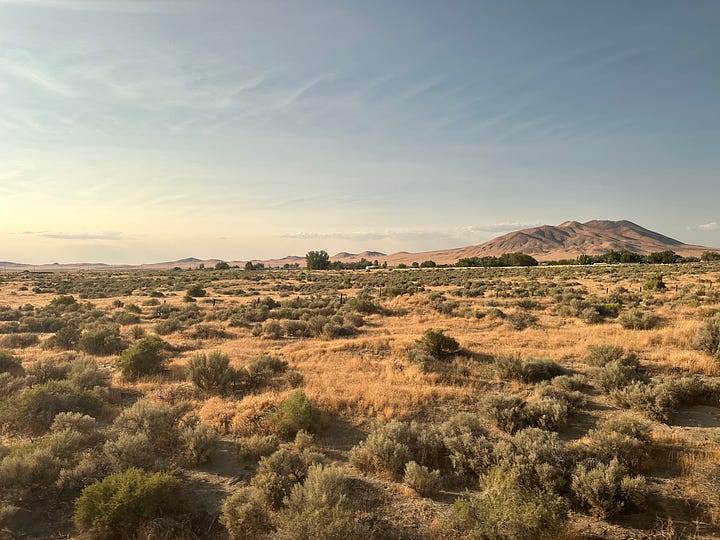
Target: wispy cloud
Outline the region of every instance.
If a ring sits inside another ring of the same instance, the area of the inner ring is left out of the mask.
[[[39,232],[33,231],[26,231],[21,234],[25,235],[57,240],[89,240],[112,241],[117,241],[123,239],[124,235],[118,232],[81,233],[51,232],[47,232],[43,231]]]
[[[284,234],[284,238],[308,240],[309,239],[332,240],[367,241],[396,240],[441,239],[455,239],[476,240],[480,237],[486,236],[490,233],[501,233],[541,225],[537,223],[524,223],[515,222],[511,223],[500,223],[461,227],[450,229],[422,230],[398,230],[376,231],[334,231],[329,232],[309,231],[302,231]]]
[[[713,231],[720,230],[720,223],[716,222],[710,222],[708,223],[702,224],[698,226],[699,231],[700,230],[707,231]]]

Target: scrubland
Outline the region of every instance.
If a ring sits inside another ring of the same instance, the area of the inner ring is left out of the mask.
[[[583,267],[382,269],[367,271],[264,271],[216,270],[55,274],[9,273],[0,276],[0,525],[6,538],[328,538],[487,539],[586,538],[646,539],[715,538],[720,534],[720,263]]]

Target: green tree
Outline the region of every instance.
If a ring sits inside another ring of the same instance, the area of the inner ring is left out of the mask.
[[[309,251],[306,255],[306,265],[308,270],[326,270],[330,268],[330,262],[328,253],[323,250],[318,251]]]
[[[220,261],[214,266],[215,270],[226,270],[230,269],[230,265],[226,262],[224,261]]]

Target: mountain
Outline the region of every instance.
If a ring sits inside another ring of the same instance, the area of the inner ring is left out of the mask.
[[[364,258],[371,261],[387,262],[390,266],[432,260],[439,264],[452,264],[465,257],[499,256],[504,253],[521,252],[531,255],[540,261],[573,259],[582,254],[597,255],[612,250],[627,250],[644,255],[654,252],[670,250],[684,256],[699,256],[705,251],[720,251],[719,249],[687,244],[642,227],[629,221],[592,220],[587,222],[567,221],[556,226],[546,225],[516,231],[497,237],[482,244],[450,249],[413,253],[403,251],[387,255],[378,251],[366,251],[355,254],[343,251],[330,258],[334,261],[355,262]],[[31,265],[0,261],[0,270],[61,271],[95,270],[196,268],[201,264],[211,269],[220,259],[199,259],[190,257],[176,261],[137,265],[107,265],[100,263],[90,263]],[[262,263],[267,267],[281,267],[285,264],[305,266],[305,256],[288,256],[283,258],[268,260],[251,259],[253,263]],[[232,266],[244,267],[246,261],[226,261]]]
[[[391,265],[432,260],[440,264],[454,263],[461,258],[470,257],[498,256],[504,253],[521,252],[531,255],[540,261],[567,259],[573,259],[582,254],[597,255],[612,250],[627,250],[644,255],[654,252],[670,250],[684,256],[700,256],[702,252],[713,248],[687,244],[642,227],[629,221],[592,220],[585,223],[574,221],[567,221],[556,226],[546,225],[516,231],[494,238],[482,244],[458,248],[415,253],[401,252],[385,256],[377,256],[380,262],[386,261]],[[346,260],[359,260],[360,255]]]

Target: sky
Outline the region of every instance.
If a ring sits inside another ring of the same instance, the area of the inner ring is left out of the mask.
[[[0,0],[0,261],[146,263],[191,257],[242,260],[304,254],[308,251],[420,251],[477,244],[510,230],[571,220],[625,219],[686,242],[720,248],[720,2],[647,0],[575,1],[273,0]]]

